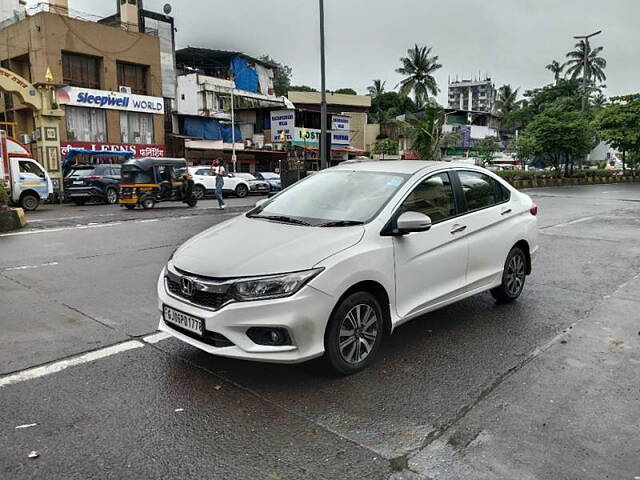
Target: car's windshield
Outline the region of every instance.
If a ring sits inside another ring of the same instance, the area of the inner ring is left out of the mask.
[[[312,176],[297,184],[265,203],[248,215],[258,217],[277,217],[281,219],[289,218],[313,225],[332,224],[338,222],[347,223],[365,223],[371,220],[376,214],[396,192],[407,179],[408,175],[393,173],[338,170],[329,170]]]

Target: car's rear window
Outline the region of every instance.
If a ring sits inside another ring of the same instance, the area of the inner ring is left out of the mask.
[[[96,170],[95,168],[84,168],[80,169],[74,169],[70,174],[70,176],[79,177],[85,177],[90,176],[95,174]]]

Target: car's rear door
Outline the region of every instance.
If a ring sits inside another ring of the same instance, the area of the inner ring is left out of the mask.
[[[453,171],[454,183],[459,190],[465,213],[459,219],[459,223],[465,227],[464,233],[469,243],[469,257],[466,277],[469,290],[483,289],[494,284],[501,275],[506,257],[512,245],[513,239],[513,221],[514,213],[510,205],[510,191],[489,175],[476,170],[462,170]]]
[[[460,231],[457,216],[458,212],[453,186],[448,172],[440,172],[428,176],[419,183],[403,201],[395,215],[408,211],[424,213],[432,219],[432,227],[427,231],[394,237],[395,270],[396,276],[396,309],[399,317],[410,317],[444,303],[458,295],[465,286],[465,277],[467,265],[468,246],[464,234]]]

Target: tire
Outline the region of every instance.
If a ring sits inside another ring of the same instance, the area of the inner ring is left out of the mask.
[[[525,253],[519,247],[515,247],[509,252],[504,266],[501,285],[495,288],[490,291],[491,295],[500,303],[509,303],[515,301],[520,295],[524,287],[526,277],[527,261]]]
[[[35,194],[27,193],[20,198],[20,205],[24,210],[29,211],[34,211],[38,208],[40,201],[39,197]]]
[[[384,332],[383,312],[377,300],[370,292],[355,292],[344,299],[333,312],[329,321],[325,335],[325,360],[331,369],[335,372],[342,375],[350,375],[363,369],[371,363],[381,345]]]
[[[117,204],[118,200],[118,191],[114,188],[111,187],[106,189],[105,194],[105,204],[110,205],[112,205]]]
[[[127,205],[123,205],[129,210],[131,210],[135,209],[135,205],[125,204]]]
[[[145,209],[153,209],[156,203],[153,197],[149,196],[145,196],[140,202],[141,206]]]
[[[249,190],[247,186],[243,184],[241,184],[236,187],[235,192],[236,196],[240,198],[243,198],[247,196],[249,192]]]
[[[195,185],[193,188],[193,195],[197,200],[201,200],[205,198],[206,190],[202,185]]]
[[[194,196],[191,197],[191,198],[186,201],[187,205],[192,208],[196,206],[198,202],[198,198],[197,198]]]

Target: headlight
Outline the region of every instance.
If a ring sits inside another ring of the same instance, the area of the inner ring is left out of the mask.
[[[232,288],[233,296],[242,301],[266,299],[279,298],[291,296],[301,289],[301,288],[324,269],[316,268],[307,271],[242,280],[235,282]]]

